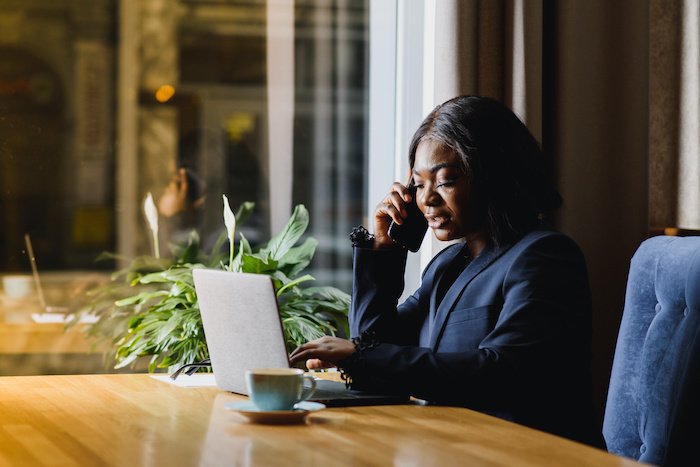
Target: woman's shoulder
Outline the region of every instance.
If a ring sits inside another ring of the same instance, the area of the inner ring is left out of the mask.
[[[582,256],[581,250],[577,243],[572,238],[567,235],[552,229],[546,228],[542,228],[533,230],[525,235],[513,246],[513,250],[521,252],[526,251],[539,251],[545,253],[567,254],[578,256]]]
[[[569,242],[575,244],[575,241],[570,236],[548,227],[534,229],[523,236],[517,243],[523,243],[527,244],[539,241],[556,241]]]
[[[588,281],[588,276],[585,258],[580,248],[572,238],[562,233],[549,229],[538,229],[525,235],[511,248],[507,262],[505,283],[511,286],[518,284],[530,283],[533,287],[543,287],[547,294],[551,293],[557,295],[564,293],[568,294],[571,300],[576,297],[583,301],[589,300]]]

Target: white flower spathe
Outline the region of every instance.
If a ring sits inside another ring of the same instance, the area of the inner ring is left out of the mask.
[[[230,207],[229,202],[226,195],[222,195],[223,199],[224,211],[224,220],[228,238],[232,243],[234,235],[236,226],[236,221],[235,216]]]
[[[232,270],[233,266],[234,238],[235,231],[236,225],[236,221],[235,216],[230,207],[228,199],[226,195],[222,195],[224,208],[224,221],[229,241],[229,248],[230,252],[229,259],[229,270]]]
[[[151,192],[149,192],[146,197],[144,204],[144,213],[152,233],[153,241],[154,255],[157,259],[160,257],[159,253],[158,230],[158,212],[152,196]]]

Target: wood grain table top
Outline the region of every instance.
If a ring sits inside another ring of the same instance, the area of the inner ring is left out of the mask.
[[[444,466],[455,465],[494,466],[632,466],[636,463],[587,446],[462,408],[410,405],[343,408],[330,408],[311,413],[303,425],[261,425],[250,423],[241,415],[224,407],[226,403],[247,400],[243,397],[211,387],[185,388],[165,383],[143,374],[124,375],[93,375],[0,377],[0,465],[75,466],[215,466],[230,465],[251,466],[412,465]]]

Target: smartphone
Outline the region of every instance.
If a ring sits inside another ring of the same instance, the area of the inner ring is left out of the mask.
[[[420,247],[428,227],[428,223],[423,214],[417,206],[415,194],[416,190],[414,186],[409,186],[409,190],[412,198],[411,202],[406,205],[407,216],[401,225],[391,222],[388,232],[389,236],[399,245],[413,252],[418,251]]]

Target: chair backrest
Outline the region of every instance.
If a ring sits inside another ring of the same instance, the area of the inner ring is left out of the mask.
[[[700,366],[691,350],[700,348],[698,332],[700,323],[700,237],[668,237],[661,236],[651,238],[642,243],[632,259],[628,279],[623,316],[618,336],[606,406],[603,433],[609,452],[662,466],[673,456],[668,447],[678,451],[684,449],[683,434],[687,437],[688,426],[700,426],[700,418],[688,415],[686,410],[698,410],[697,397],[689,397],[688,387],[697,387]]]

